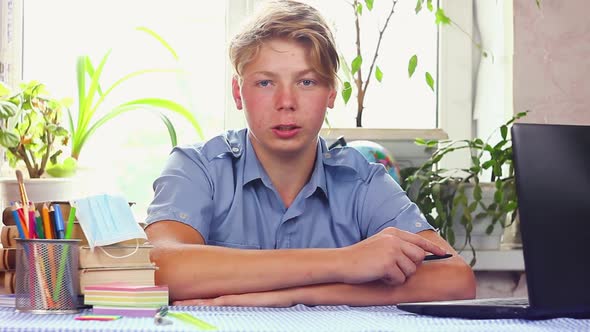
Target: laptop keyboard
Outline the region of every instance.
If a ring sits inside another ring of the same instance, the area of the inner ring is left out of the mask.
[[[478,299],[477,302],[478,305],[510,305],[521,306],[525,306],[529,305],[528,298],[491,298],[489,299]]]

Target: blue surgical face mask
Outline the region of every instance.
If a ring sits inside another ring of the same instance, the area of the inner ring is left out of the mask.
[[[96,246],[103,246],[133,239],[147,239],[146,233],[136,221],[127,200],[120,196],[116,196],[104,194],[102,195],[91,196],[71,201],[70,204],[76,208],[76,216],[88,241],[89,246],[93,251]]]

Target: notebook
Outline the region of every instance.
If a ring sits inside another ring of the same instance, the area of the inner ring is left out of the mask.
[[[587,255],[590,236],[590,126],[531,124],[514,124],[511,130],[512,135],[516,182],[528,295],[526,299],[485,299],[437,302],[407,303],[399,304],[398,309],[425,315],[482,319],[491,318],[513,318],[540,319],[557,317],[590,318],[590,261]]]

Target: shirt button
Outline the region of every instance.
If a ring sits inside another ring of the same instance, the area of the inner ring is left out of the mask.
[[[417,227],[421,227],[422,225],[422,223],[420,222],[416,222],[415,225]]]
[[[324,157],[327,159],[331,158],[331,154],[330,153],[326,153],[325,152]]]
[[[231,150],[233,151],[231,152],[237,153],[241,150],[237,147],[233,147]]]
[[[189,216],[185,213],[180,213],[179,216],[181,219],[185,219]]]

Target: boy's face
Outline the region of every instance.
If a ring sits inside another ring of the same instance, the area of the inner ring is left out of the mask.
[[[313,71],[307,56],[307,48],[298,42],[282,39],[272,39],[264,43],[255,59],[246,65],[243,69],[241,86],[234,78],[233,85],[233,96],[238,109],[243,109],[249,126],[251,140],[259,159],[273,155],[292,157],[307,153],[315,154],[318,134],[323,123],[327,107],[333,108],[336,91],[326,82],[321,80],[319,75]]]

